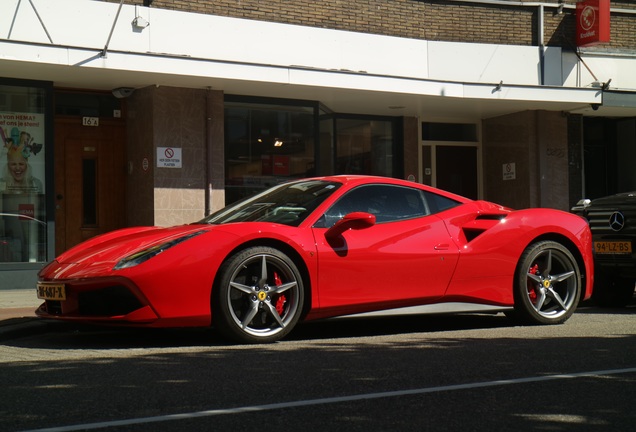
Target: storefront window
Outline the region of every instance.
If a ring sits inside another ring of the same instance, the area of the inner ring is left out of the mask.
[[[330,175],[334,174],[334,157],[335,153],[334,148],[335,143],[334,130],[334,119],[332,113],[326,111],[321,107],[319,126],[319,162],[317,172],[320,175]]]
[[[1,163],[0,174],[0,262],[41,262],[47,260],[47,239],[45,193],[45,156],[50,149],[45,141],[46,135],[45,113],[46,105],[46,90],[38,87],[27,87],[7,85],[0,85],[0,159]]]
[[[266,188],[293,178],[301,178],[315,175],[315,143],[316,106],[272,104],[262,104],[226,101],[225,106],[225,148],[226,170],[226,203],[231,203],[260,191]]]
[[[395,147],[394,130],[394,121],[388,120],[371,120],[367,118],[352,119],[338,118],[336,122],[336,134],[337,138],[336,151],[336,173],[347,174],[362,174],[386,176],[390,177],[396,175],[394,165],[394,151]]]
[[[317,175],[360,174],[399,177],[401,168],[397,164],[400,160],[401,140],[399,136],[399,119],[391,117],[374,117],[333,113],[318,104],[289,101],[289,105],[281,103],[255,103],[245,98],[227,96],[225,103],[225,129],[226,203],[228,204],[261,191],[266,188],[293,178],[300,178]]]

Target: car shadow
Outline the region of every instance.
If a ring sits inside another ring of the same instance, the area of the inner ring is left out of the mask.
[[[636,314],[636,305],[630,305],[625,307],[595,307],[597,306],[589,307],[581,307],[577,309],[576,314],[601,315],[607,314],[616,315],[625,315]]]
[[[192,328],[158,329],[101,326],[60,322],[50,322],[42,326],[41,330],[26,337],[3,341],[3,345],[40,349],[63,350],[73,349],[92,350],[130,349],[141,348],[177,348],[192,347],[235,346],[240,345],[225,340],[215,332],[213,328]],[[432,314],[371,317],[350,317],[326,319],[300,323],[283,341],[307,341],[323,339],[332,340],[351,338],[408,334],[415,333],[449,332],[465,330],[512,327],[515,323],[502,314],[472,313],[474,314]]]
[[[57,350],[76,349],[104,349],[167,348],[240,346],[241,345],[224,339],[212,328],[192,328],[158,329],[101,326],[52,321],[41,326],[40,330],[30,333],[28,338],[22,337],[2,342],[3,345]],[[457,313],[442,313],[348,317],[333,318],[299,323],[296,327],[282,342],[293,341],[336,340],[340,339],[412,334],[417,333],[434,333],[514,327],[520,325],[501,313],[485,313],[481,312]],[[624,308],[598,308],[589,300],[580,305],[575,314],[597,315],[612,314],[619,314],[623,315],[636,313],[636,301]]]
[[[501,313],[472,313],[468,314],[454,313],[452,314],[418,314],[371,317],[346,317],[306,322],[300,324],[286,339],[291,340],[306,340],[380,336],[417,333],[450,332],[464,330],[498,328],[515,326],[516,324]]]

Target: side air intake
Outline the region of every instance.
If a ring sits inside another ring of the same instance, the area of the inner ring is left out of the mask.
[[[462,227],[464,234],[468,243],[472,241],[478,237],[483,233],[488,230],[500,223],[504,218],[505,220],[505,215],[501,214],[485,214],[481,215],[478,215],[475,220],[467,223]]]

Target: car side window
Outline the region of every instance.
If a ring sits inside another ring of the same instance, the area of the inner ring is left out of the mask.
[[[369,185],[355,188],[344,195],[326,212],[316,226],[328,228],[332,226],[345,215],[354,212],[367,212],[375,215],[377,223],[391,222],[425,216],[431,213],[421,190],[402,186],[384,185]]]
[[[431,192],[425,191],[424,194],[425,201],[431,213],[436,213],[455,207],[461,203],[446,197]]]

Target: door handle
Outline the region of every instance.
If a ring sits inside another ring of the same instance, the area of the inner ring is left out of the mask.
[[[449,244],[440,244],[442,243],[438,244],[433,248],[436,250],[448,250],[449,248]]]

